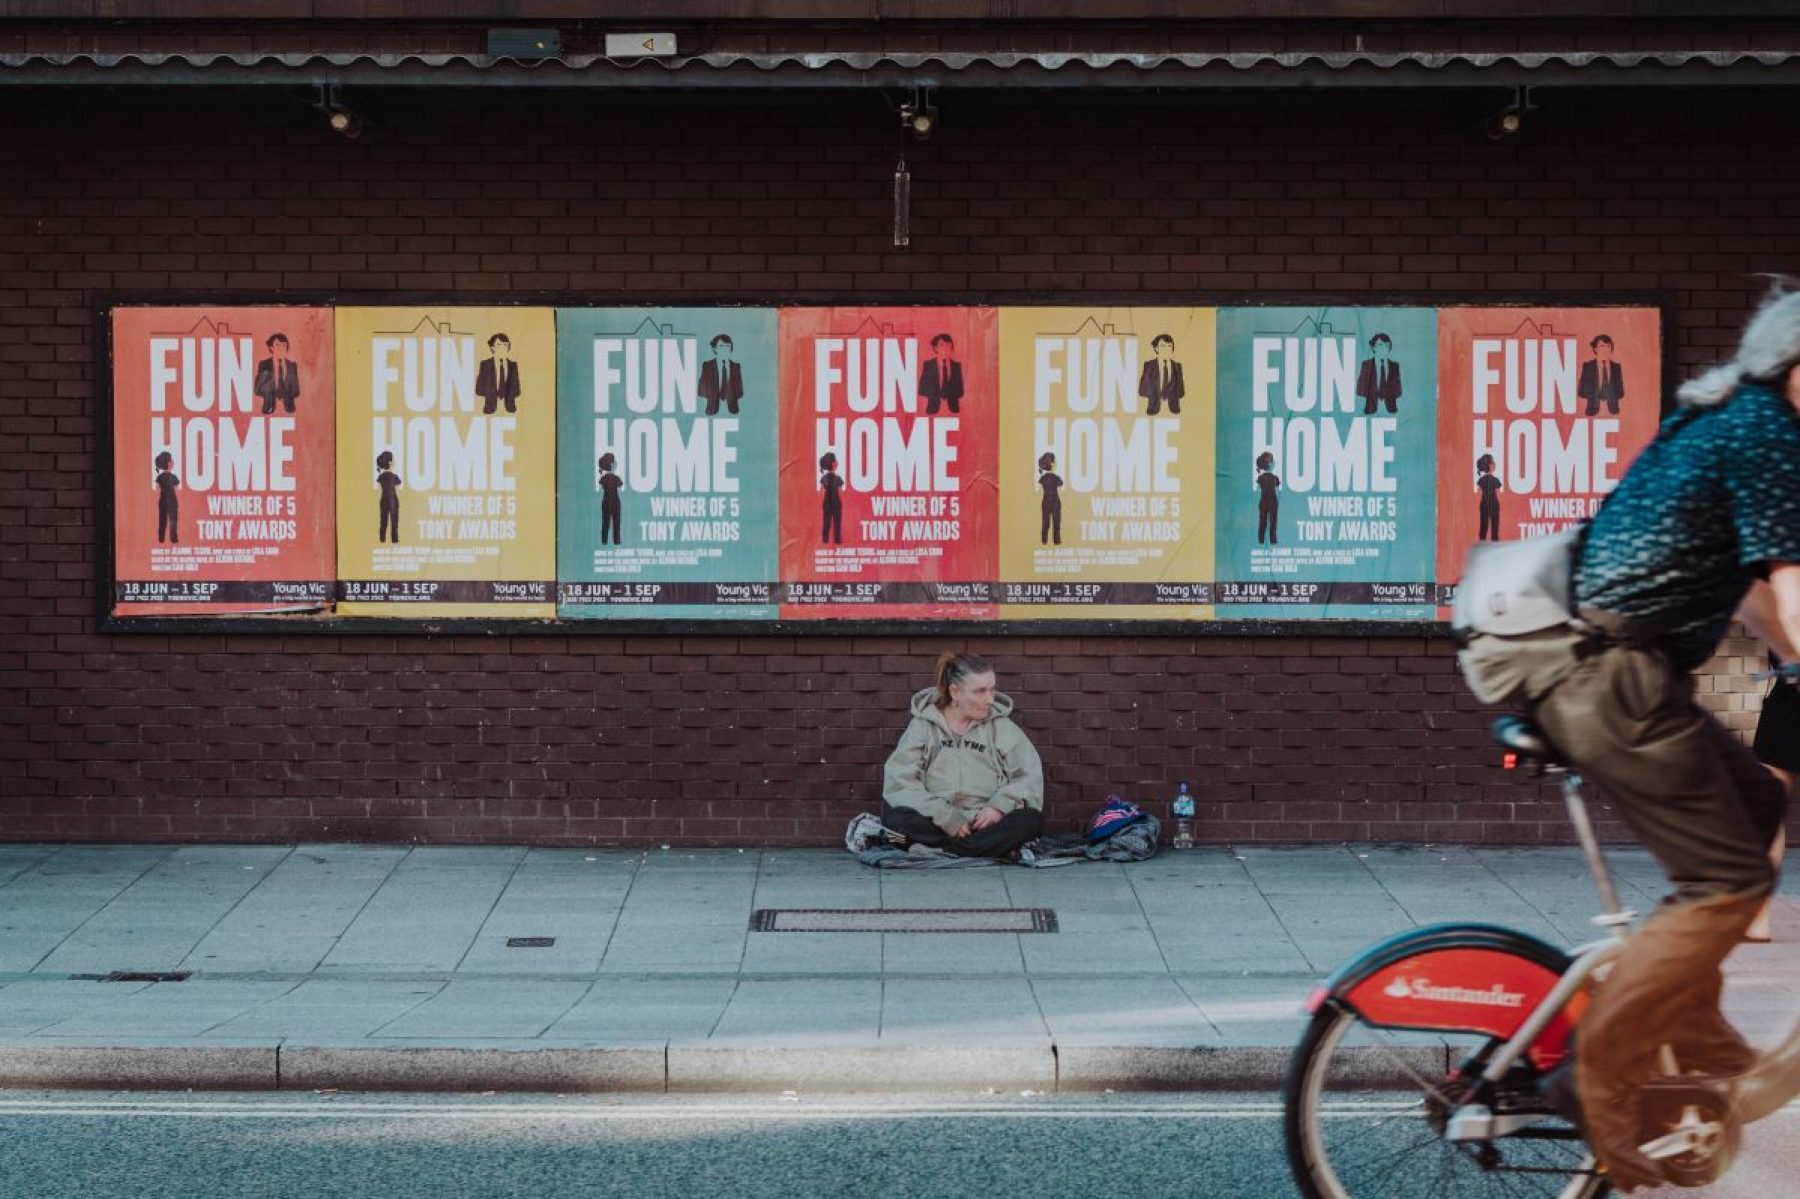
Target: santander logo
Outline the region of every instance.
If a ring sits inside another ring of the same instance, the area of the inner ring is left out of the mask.
[[[1450,986],[1435,986],[1426,978],[1407,979],[1397,975],[1383,990],[1383,994],[1393,999],[1415,999],[1446,1003],[1512,1008],[1521,1007],[1526,997],[1523,993],[1506,990],[1503,984],[1496,983],[1487,990]]]

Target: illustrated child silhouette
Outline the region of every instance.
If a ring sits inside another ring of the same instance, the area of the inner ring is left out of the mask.
[[[598,485],[602,491],[601,520],[601,543],[621,544],[622,508],[620,493],[624,486],[622,478],[615,473],[616,457],[611,451],[599,456],[597,464],[599,472]]]
[[[1480,529],[1478,540],[1501,540],[1499,493],[1502,489],[1502,483],[1495,473],[1495,460],[1491,454],[1484,453],[1477,459],[1476,468],[1478,472],[1477,485],[1480,491],[1479,510]]]
[[[171,452],[163,451],[156,456],[154,464],[158,472],[153,480],[159,491],[158,502],[158,543],[166,541],[179,545],[179,532],[178,527],[179,505],[177,490],[180,486],[180,478],[172,472],[173,458]]]
[[[394,457],[391,451],[383,451],[376,458],[377,473],[376,481],[380,488],[378,542],[399,543],[400,505],[398,492],[402,485],[402,479],[392,471]]]
[[[1040,544],[1061,544],[1061,520],[1062,510],[1059,492],[1065,481],[1055,472],[1055,454],[1046,451],[1037,459],[1038,484],[1042,490]]]
[[[840,493],[845,481],[835,472],[838,464],[835,453],[826,453],[819,460],[820,477],[819,484],[823,492],[822,509],[822,544],[842,544],[842,501]]]
[[[1280,479],[1273,471],[1275,460],[1272,452],[1264,450],[1255,460],[1256,474],[1255,483],[1260,493],[1258,511],[1258,525],[1257,538],[1258,544],[1278,544],[1278,493],[1280,486]]]

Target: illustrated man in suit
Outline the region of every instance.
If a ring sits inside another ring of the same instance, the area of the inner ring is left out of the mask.
[[[728,335],[722,333],[711,339],[710,347],[715,357],[702,365],[698,385],[698,395],[706,401],[705,415],[716,415],[722,401],[731,415],[738,415],[740,401],[744,393],[741,365],[732,359],[733,341]]]
[[[1619,404],[1625,393],[1622,365],[1614,361],[1614,341],[1609,335],[1601,334],[1592,339],[1590,346],[1595,356],[1583,363],[1577,390],[1578,397],[1586,401],[1585,416],[1597,415],[1600,404],[1604,402],[1610,415],[1619,415]]]
[[[1401,366],[1391,358],[1392,340],[1386,333],[1378,333],[1368,342],[1373,355],[1360,364],[1356,395],[1364,400],[1363,414],[1376,414],[1378,404],[1384,404],[1388,414],[1397,414],[1397,400],[1402,395]]]
[[[947,333],[939,333],[930,341],[933,357],[926,362],[921,371],[918,390],[927,400],[926,415],[932,415],[939,411],[940,403],[947,404],[950,414],[959,413],[959,403],[964,393],[964,386],[961,363],[954,359],[954,339]]]
[[[498,404],[503,403],[507,413],[514,413],[516,402],[521,393],[518,364],[512,360],[510,339],[503,333],[496,333],[488,339],[489,356],[479,365],[475,388],[476,393],[484,400],[483,415],[495,414]]]
[[[289,338],[278,332],[269,337],[265,343],[271,356],[258,362],[252,392],[262,400],[261,412],[264,416],[274,414],[278,400],[289,415],[295,413],[295,402],[300,392],[297,364],[290,359]]]
[[[1140,377],[1138,396],[1147,400],[1146,415],[1157,416],[1165,402],[1171,415],[1180,415],[1180,403],[1185,394],[1185,388],[1182,364],[1174,359],[1174,342],[1172,336],[1162,332],[1152,340],[1153,358],[1144,363]]]

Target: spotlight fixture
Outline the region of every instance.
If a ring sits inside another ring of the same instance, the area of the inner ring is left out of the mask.
[[[927,140],[936,130],[939,123],[938,109],[930,101],[930,88],[915,89],[912,100],[900,104],[899,111],[902,127],[918,140]]]
[[[314,107],[325,113],[328,125],[331,130],[349,140],[356,140],[366,132],[368,127],[364,118],[343,99],[337,84],[320,84]]]
[[[1517,134],[1523,126],[1525,113],[1535,108],[1528,88],[1515,89],[1514,97],[1508,104],[1486,120],[1484,130],[1488,140],[1499,141]]]

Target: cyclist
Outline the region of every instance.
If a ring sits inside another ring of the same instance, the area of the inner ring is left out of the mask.
[[[1720,1075],[1743,1072],[1757,1057],[1719,1011],[1722,964],[1773,889],[1776,873],[1767,853],[1785,814],[1785,790],[1748,750],[1695,702],[1690,673],[1709,658],[1741,603],[1753,627],[1800,643],[1800,298],[1779,285],[1745,328],[1736,358],[1679,388],[1680,403],[1592,521],[1577,563],[1574,592],[1580,615],[1606,635],[1535,707],[1535,721],[1580,772],[1595,782],[1639,840],[1655,855],[1675,890],[1623,949],[1579,1025],[1576,1082],[1589,1141],[1619,1191],[1664,1181],[1656,1162],[1640,1153],[1636,1088],[1659,1071],[1662,1044],[1669,1043],[1683,1072]]]

